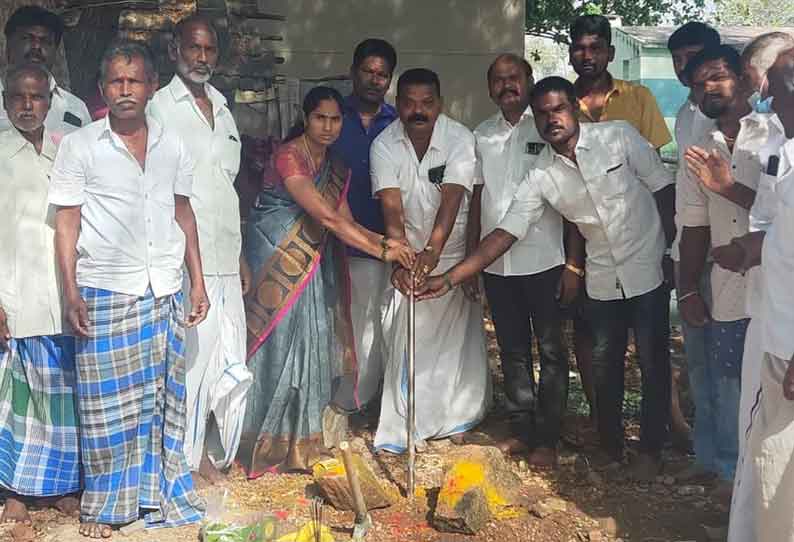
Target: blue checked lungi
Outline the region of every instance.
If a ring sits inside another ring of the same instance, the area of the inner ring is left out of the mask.
[[[82,456],[85,475],[81,509],[81,521],[105,524],[123,524],[137,520],[142,510],[148,527],[176,526],[201,520],[204,504],[195,492],[183,449],[186,419],[185,390],[184,329],[181,293],[155,298],[150,288],[142,297],[83,287],[80,292],[88,307],[90,339],[76,339],[76,358]]]
[[[43,497],[64,495],[80,490],[80,463],[74,389],[74,339],[60,335],[11,339],[8,350],[0,353],[0,486],[20,495]]]

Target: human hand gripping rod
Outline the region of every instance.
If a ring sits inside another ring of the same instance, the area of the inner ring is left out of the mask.
[[[416,302],[414,290],[415,286],[415,275],[412,270],[410,278],[411,284],[409,295],[408,320],[407,330],[408,354],[408,386],[407,431],[408,465],[408,477],[407,490],[409,501],[413,503],[415,492],[415,433],[416,429],[415,410],[415,355],[416,351],[415,336],[415,302]]]

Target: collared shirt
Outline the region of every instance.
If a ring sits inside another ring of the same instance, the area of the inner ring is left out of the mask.
[[[622,120],[629,122],[639,131],[642,136],[652,144],[654,148],[658,149],[671,141],[671,137],[663,116],[653,95],[647,87],[619,79],[612,78],[613,86],[607,94],[601,115],[598,119],[594,118],[583,102],[580,102],[580,120],[584,122],[596,122]]]
[[[466,224],[476,162],[474,136],[466,127],[441,113],[436,121],[429,146],[423,158],[419,160],[402,122],[398,120],[389,125],[375,140],[371,148],[371,174],[374,193],[389,188],[399,188],[401,192],[407,238],[413,249],[420,250],[425,247],[429,239],[441,201],[440,183],[462,185],[465,191],[452,231],[441,254],[442,258],[462,258],[465,254]]]
[[[191,196],[194,165],[181,138],[167,131],[152,117],[147,117],[148,137],[144,170],[111,127],[108,116],[64,137],[56,157],[51,177],[50,203],[59,206],[81,206],[81,228],[77,244],[77,282],[79,286],[99,288],[130,295],[143,296],[150,285],[156,298],[169,295],[182,289],[182,266],[185,250],[185,236],[175,218],[175,195]]]
[[[540,219],[547,205],[552,207],[568,220],[577,225],[586,241],[586,284],[588,296],[596,300],[615,300],[635,297],[656,289],[663,282],[662,263],[665,245],[660,217],[652,194],[673,183],[673,176],[663,165],[656,150],[627,122],[603,123],[582,123],[575,151],[578,166],[547,146],[532,169],[526,175],[505,217],[498,227],[519,239],[525,235],[529,226]]]
[[[367,229],[379,233],[384,233],[384,222],[381,205],[373,196],[372,182],[370,176],[370,147],[377,136],[398,117],[395,108],[384,102],[375,116],[371,119],[368,127],[364,128],[358,108],[358,99],[354,94],[345,98],[342,130],[339,137],[330,150],[340,156],[351,171],[351,179],[347,198],[354,220]],[[371,256],[349,246],[347,251],[354,256],[371,258]]]
[[[777,174],[771,174],[768,168],[770,157],[775,156],[779,161],[781,153],[781,148],[786,141],[784,127],[776,114],[767,115],[769,133],[766,141],[759,153],[760,162],[763,167],[760,177],[754,202],[749,213],[749,231],[767,231],[773,222],[778,208],[778,198],[775,188],[778,178]],[[763,313],[762,307],[763,291],[763,276],[760,266],[756,266],[749,269],[746,274],[747,282],[746,309],[751,318],[760,318]]]
[[[762,344],[764,351],[785,360],[793,359],[794,353],[794,310],[794,289],[791,284],[794,273],[794,244],[791,239],[794,234],[794,139],[789,139],[781,150],[779,175],[774,187],[778,200],[778,208],[773,222],[767,233],[763,243],[761,272],[763,277]]]
[[[0,177],[3,187],[3,195],[0,199],[0,266],[0,305],[6,313],[11,337],[19,338],[58,334],[62,332],[61,301],[54,246],[54,212],[48,204],[49,175],[56,152],[56,145],[45,127],[41,154],[13,127],[0,133]]]
[[[698,178],[687,168],[678,185],[677,213],[681,227],[710,227],[711,248],[729,244],[733,238],[742,236],[749,231],[749,211],[704,187]],[[696,144],[708,152],[716,151],[730,164],[733,177],[739,183],[756,190],[763,167],[758,154],[768,137],[768,123],[766,116],[753,113],[742,118],[732,154],[728,148],[723,134],[716,126]],[[718,265],[714,265],[711,270],[712,316],[716,321],[734,321],[747,318],[746,301],[746,276],[730,271]]]
[[[237,127],[223,95],[209,84],[205,84],[205,90],[212,104],[214,130],[197,105],[194,97],[180,77],[175,75],[169,84],[157,92],[149,104],[149,111],[160,123],[181,138],[195,164],[193,187],[191,202],[196,218],[203,273],[207,275],[233,275],[238,273],[242,239],[240,223],[239,198],[233,183],[239,170],[241,145]]]
[[[688,98],[678,111],[675,124],[675,137],[678,153],[678,167],[676,175],[676,183],[681,183],[681,177],[685,175],[688,169],[684,156],[688,148],[707,134],[715,125],[715,120],[705,116],[697,105]],[[671,256],[674,261],[679,261],[680,257],[679,247],[682,228],[677,212],[675,216],[676,230],[676,236],[671,248]],[[676,195],[676,206],[680,206],[678,189]]]
[[[480,124],[474,131],[476,141],[477,167],[475,171],[475,184],[484,184],[481,202],[481,232],[482,238],[496,228],[504,217],[515,194],[526,173],[535,162],[546,144],[538,134],[530,108],[527,108],[515,126],[511,125],[500,111]],[[539,221],[530,227],[525,237],[519,240],[502,256],[485,269],[486,272],[504,276],[536,274],[564,263],[563,224],[561,216],[552,207],[547,207]]]
[[[45,127],[55,142],[59,141],[65,135],[91,123],[92,121],[90,114],[85,104],[81,99],[57,85],[55,79],[50,77],[50,89],[52,93],[50,108],[45,120]],[[10,129],[11,125],[4,107],[2,91],[4,87],[0,81],[0,131]]]

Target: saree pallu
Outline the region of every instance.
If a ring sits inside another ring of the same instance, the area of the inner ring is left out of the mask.
[[[204,504],[195,492],[183,450],[186,414],[183,305],[181,293],[155,298],[150,288],[142,298],[93,288],[81,288],[81,294],[87,305],[90,338],[76,338],[77,388],[85,487],[81,502],[81,521],[112,525],[137,521],[142,510],[148,527],[176,526],[201,520]]]
[[[80,490],[80,468],[76,408],[74,354],[74,339],[68,336],[58,335],[11,339],[8,350],[0,353],[0,486],[20,495],[43,497],[66,495]]]
[[[355,384],[355,354],[350,316],[349,280],[343,246],[334,236],[315,221],[297,204],[283,187],[275,187],[261,192],[249,216],[244,244],[245,255],[252,270],[254,287],[245,299],[248,340],[248,365],[255,379],[248,395],[245,419],[238,457],[249,478],[255,478],[270,470],[306,470],[328,453],[323,446],[322,421],[324,409],[329,406],[337,410],[350,411],[357,407]],[[315,179],[315,186],[330,205],[337,209],[346,196],[349,172],[338,163],[326,161]]]

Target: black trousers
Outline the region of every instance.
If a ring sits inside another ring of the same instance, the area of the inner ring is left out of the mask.
[[[602,447],[613,456],[621,456],[624,445],[624,432],[622,422],[622,408],[624,396],[624,367],[629,328],[633,328],[641,372],[641,426],[640,445],[641,451],[656,455],[660,453],[664,444],[670,417],[671,385],[669,307],[670,294],[667,286],[663,284],[651,292],[633,298],[611,301],[601,301],[586,299],[584,307],[584,318],[591,328],[593,336],[593,362],[599,434]]]
[[[562,329],[563,315],[556,298],[557,287],[563,266],[559,266],[537,274],[505,277],[484,272],[484,284],[493,319],[505,379],[513,377],[528,378],[527,384],[533,399],[531,408],[535,423],[534,445],[554,448],[560,439],[562,420],[566,408],[568,387],[568,356],[563,340]],[[532,333],[538,337],[540,358],[540,386],[535,386],[531,355]]]

